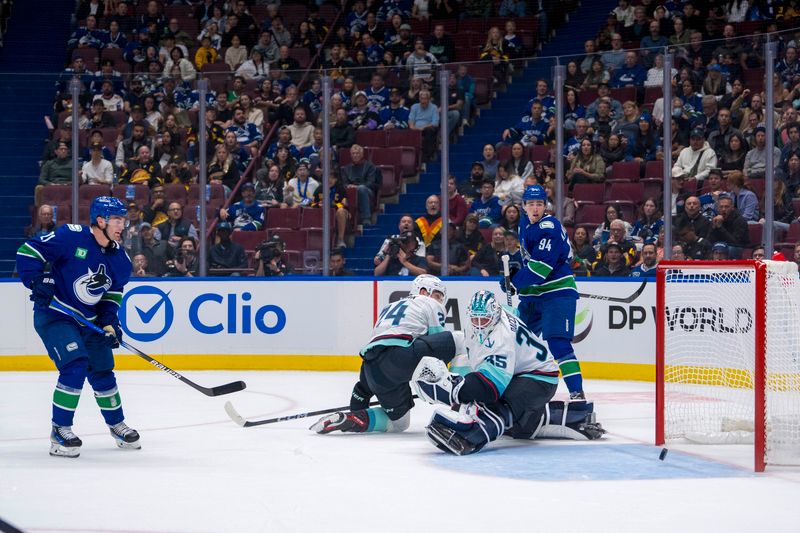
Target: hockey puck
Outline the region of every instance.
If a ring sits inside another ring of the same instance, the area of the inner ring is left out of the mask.
[[[659,456],[659,460],[664,461],[668,453],[668,449],[666,448],[662,448],[660,453]]]

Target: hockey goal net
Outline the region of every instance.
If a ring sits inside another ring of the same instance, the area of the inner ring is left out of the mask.
[[[665,261],[657,267],[657,354],[656,445],[675,439],[708,444],[753,444],[755,449],[755,471],[763,471],[766,464],[800,465],[800,282],[796,263],[771,261],[685,262]]]

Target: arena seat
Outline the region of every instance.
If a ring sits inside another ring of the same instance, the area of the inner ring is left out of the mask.
[[[573,199],[578,205],[591,204],[602,204],[605,198],[605,185],[602,183],[580,183],[574,185],[573,192]]]
[[[97,196],[108,196],[111,192],[111,188],[109,185],[93,184],[84,184],[79,187],[79,205],[90,204]]]
[[[58,205],[64,203],[71,203],[72,195],[72,189],[71,185],[52,184],[43,186],[41,190],[40,200],[42,204],[53,205]]]
[[[242,246],[247,251],[255,250],[258,246],[267,239],[267,231],[234,231],[231,236],[232,240]]]
[[[290,250],[303,251],[306,247],[306,234],[302,230],[282,229],[269,229],[268,232],[271,238],[278,235],[285,245],[285,249]]]
[[[170,183],[164,185],[165,199],[167,203],[177,202],[184,206],[188,203],[186,187],[180,183]],[[198,203],[196,197],[193,202]]]
[[[112,190],[112,196],[126,202],[133,201],[140,207],[150,202],[150,191],[147,184],[116,184]]]
[[[639,180],[641,167],[639,162],[635,161],[622,161],[613,163],[610,177],[605,181],[609,182],[620,181],[633,182]]]
[[[606,206],[601,204],[587,204],[579,207],[576,213],[576,227],[583,227],[587,229],[587,232],[590,228],[592,230],[604,221]]]
[[[644,188],[643,184],[637,182],[633,183],[623,182],[612,182],[606,184],[604,204],[613,204],[618,206],[627,205],[635,207],[644,200]]]
[[[301,220],[301,208],[271,208],[267,210],[265,227],[270,230],[277,229],[289,229],[294,230],[300,228]]]

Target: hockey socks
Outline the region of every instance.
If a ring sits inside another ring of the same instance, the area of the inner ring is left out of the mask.
[[[326,434],[336,431],[359,433],[378,432],[401,432],[408,428],[410,421],[410,415],[407,411],[402,417],[396,420],[391,420],[384,409],[379,407],[347,412],[338,412],[324,416],[309,428],[320,434]]]
[[[88,366],[88,359],[81,358],[70,362],[60,369],[58,381],[54,390],[53,399],[52,422],[55,426],[70,427],[72,426],[75,411],[79,401]]]
[[[553,356],[559,366],[562,378],[568,389],[571,397],[583,392],[582,375],[579,361],[577,360],[570,341],[566,339],[558,338],[548,339],[548,345]]]
[[[95,399],[103,417],[107,425],[111,426],[119,423],[124,420],[124,415],[119,392],[117,388],[116,381],[113,371],[109,370],[89,373],[88,379],[94,391]]]

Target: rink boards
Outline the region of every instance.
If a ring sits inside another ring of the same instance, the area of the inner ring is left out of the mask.
[[[379,280],[356,278],[330,280],[298,277],[281,280],[247,278],[243,280],[211,278],[133,281],[127,286],[119,316],[128,342],[175,369],[332,370],[356,370],[360,364],[357,353],[370,334],[375,317],[383,306],[407,294],[410,280]],[[631,303],[611,302],[597,298],[580,298],[577,309],[575,350],[581,360],[584,374],[591,378],[653,380],[655,355],[655,282],[649,282]],[[4,301],[4,318],[0,323],[0,370],[48,370],[52,368],[32,324],[32,304],[27,298],[29,292],[16,279],[0,283],[0,301]],[[479,278],[448,279],[447,328],[461,330],[466,324],[466,304],[475,290],[492,289],[504,303],[505,297],[494,280]],[[578,280],[579,293],[628,299],[642,286],[642,280],[592,281]],[[137,356],[117,351],[117,369],[152,368]]]

